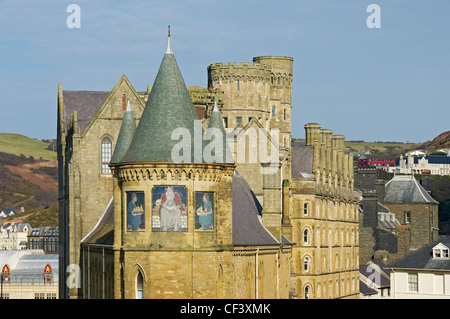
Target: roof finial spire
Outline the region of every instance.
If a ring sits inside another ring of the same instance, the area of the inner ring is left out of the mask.
[[[170,24],[168,27],[168,43],[167,47],[166,54],[173,54],[171,45],[170,36]]]

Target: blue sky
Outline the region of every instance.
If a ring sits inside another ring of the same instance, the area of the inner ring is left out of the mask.
[[[56,99],[58,82],[67,90],[111,90],[122,74],[126,75],[137,90],[143,90],[153,82],[166,47],[167,25],[171,25],[172,47],[187,86],[196,85],[207,87],[207,65],[219,62],[251,62],[254,56],[277,55],[294,57],[294,74],[292,100],[292,137],[304,138],[304,124],[314,122],[345,136],[347,140],[425,142],[450,129],[450,0],[421,1],[417,0],[326,0],[268,1],[264,0],[196,1],[126,1],[0,0],[0,132],[17,133],[40,139],[56,137]],[[368,28],[366,21],[370,14],[366,10],[370,3],[379,4],[381,28]],[[80,7],[80,28],[68,28],[66,21],[70,14],[65,10],[72,2]]]

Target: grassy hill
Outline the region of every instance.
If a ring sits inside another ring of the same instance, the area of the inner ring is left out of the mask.
[[[14,216],[3,219],[0,223],[28,222],[32,227],[45,226],[58,226],[57,199],[57,168],[56,153],[47,149],[51,143],[29,138],[18,134],[0,133],[0,209],[11,208],[19,212],[22,206],[25,211]]]
[[[389,142],[376,142],[354,141],[345,141],[344,144],[350,151],[354,152],[365,151],[370,150],[371,154],[376,154],[378,153],[390,155],[394,157],[398,157],[403,154],[407,151],[415,149],[421,146],[421,143],[411,143]]]
[[[50,144],[41,140],[33,139],[22,135],[11,133],[0,133],[0,152],[21,156],[19,155],[23,154],[26,158],[31,156],[36,159],[51,160],[56,160],[56,152],[46,149]]]

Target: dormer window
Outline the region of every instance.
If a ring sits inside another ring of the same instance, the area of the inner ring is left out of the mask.
[[[433,253],[433,259],[449,259],[449,248],[441,243],[439,243],[439,244],[434,247],[433,247],[432,251]]]

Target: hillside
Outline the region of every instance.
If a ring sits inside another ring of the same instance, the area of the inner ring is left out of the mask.
[[[47,149],[50,144],[42,141],[15,134],[0,133],[0,209],[11,208],[19,213],[22,206],[25,211],[13,217],[4,218],[0,223],[13,222],[28,222],[32,227],[43,226],[58,226],[57,194],[58,190],[57,181],[57,168],[56,153]]]
[[[56,154],[57,153],[47,148],[51,148],[50,141],[46,142],[42,140],[33,139],[22,135],[11,133],[0,133],[0,152],[11,154],[19,156],[22,154],[26,157],[32,157],[35,159],[52,160],[56,160]]]
[[[426,142],[422,144],[419,148],[422,149],[429,151],[435,151],[441,149],[450,149],[450,131],[446,131],[435,138],[431,141]]]

